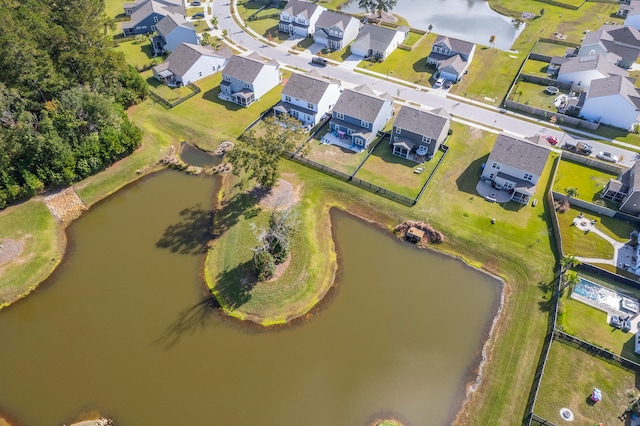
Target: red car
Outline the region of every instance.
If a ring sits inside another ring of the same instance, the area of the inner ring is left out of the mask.
[[[557,145],[558,143],[558,141],[556,137],[552,136],[547,136],[545,137],[549,144],[550,143],[552,145]]]

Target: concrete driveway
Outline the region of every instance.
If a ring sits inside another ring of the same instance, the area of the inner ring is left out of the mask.
[[[363,60],[363,57],[358,55],[351,54],[350,56],[343,61],[344,62],[337,67],[340,68],[347,70],[353,71],[354,67],[355,69],[359,63],[359,62]]]

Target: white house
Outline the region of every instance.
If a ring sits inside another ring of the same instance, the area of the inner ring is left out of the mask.
[[[384,59],[401,43],[405,40],[409,31],[407,27],[402,26],[396,29],[393,29],[371,24],[366,24],[361,29],[356,39],[351,45],[351,53],[357,55],[367,58],[374,57]]]
[[[181,43],[169,56],[163,63],[153,67],[152,71],[155,78],[170,86],[182,85],[186,85],[213,74],[224,68],[227,62],[233,55],[231,51],[227,48],[216,51],[211,47],[185,43]]]
[[[545,147],[500,133],[498,136],[481,174],[481,180],[489,183],[498,190],[507,190],[511,195],[511,199],[522,204],[527,204],[530,197],[534,196],[537,184],[545,167],[550,151]]]
[[[636,61],[640,50],[640,31],[630,26],[610,25],[604,25],[597,30],[586,34],[577,55],[582,56],[602,55],[618,66],[624,68],[630,68],[632,64]]]
[[[633,124],[639,122],[640,106],[640,93],[630,80],[621,76],[613,76],[592,81],[585,101],[580,113],[581,117],[623,129],[629,130]]]
[[[592,80],[608,77],[614,75],[628,76],[628,72],[609,61],[604,56],[596,55],[590,56],[580,56],[567,59],[560,65],[557,80],[586,88],[590,86]]]
[[[633,0],[627,5],[620,4],[620,9],[618,13],[620,16],[621,12],[625,12],[622,14],[625,18],[624,25],[632,27],[640,30],[640,0]]]
[[[184,16],[179,14],[169,14],[160,20],[156,26],[157,36],[153,37],[152,42],[153,49],[155,54],[159,54],[164,51],[170,53],[178,47],[182,43],[199,44],[199,42],[194,25],[186,20]]]
[[[219,97],[224,100],[230,101],[245,107],[260,99],[265,94],[279,84],[281,80],[280,67],[279,63],[274,60],[265,60],[258,54],[254,52],[246,56],[242,56],[236,55],[232,56],[222,72],[222,81],[220,85],[221,90]]]
[[[439,35],[432,46],[432,50],[426,59],[427,65],[435,66],[438,71],[438,76],[450,81],[457,82],[461,80],[463,75],[467,70],[473,58],[475,51],[475,44],[461,40]]]
[[[328,10],[322,12],[315,25],[314,42],[321,44],[332,50],[341,50],[354,40],[357,36],[360,28],[360,21],[352,16]]]
[[[322,12],[327,9],[317,4],[299,0],[289,0],[280,14],[279,31],[287,33],[291,35],[300,35],[306,37],[312,35],[315,31],[315,24]]]
[[[314,126],[319,123],[322,118],[331,111],[340,95],[340,82],[324,78],[313,69],[306,74],[301,74],[293,73],[283,89],[281,96],[281,100],[274,108],[274,112],[277,114],[285,113],[296,118],[308,126]]]

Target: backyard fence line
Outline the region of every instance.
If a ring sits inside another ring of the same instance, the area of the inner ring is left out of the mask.
[[[562,236],[560,231],[560,227],[559,223],[558,214],[554,206],[554,194],[552,188],[556,178],[559,166],[561,160],[561,156],[555,159],[554,164],[553,172],[549,182],[546,194],[548,205],[552,212],[551,217],[552,227],[555,235],[553,235],[558,253],[560,259],[564,257],[564,254],[562,242]]]
[[[568,4],[553,0],[539,0],[540,2],[567,9],[574,10],[578,10],[585,2],[586,4],[586,0],[584,0],[581,4],[577,6]]]
[[[189,87],[192,91],[191,93],[173,102],[169,101],[160,95],[150,90],[149,93],[150,98],[159,103],[168,110],[182,103],[201,92],[201,90],[196,84],[190,83],[185,87]]]
[[[548,43],[561,45],[569,47],[578,47],[581,45],[580,44],[569,42],[565,40],[553,39],[541,37],[538,41]]]
[[[586,263],[582,263],[575,266],[574,269],[595,275],[599,277],[603,277],[614,282],[634,288],[640,288],[640,283],[636,280],[614,273],[591,264]],[[627,294],[627,292],[621,289],[621,293]]]
[[[399,203],[410,207],[415,204],[415,199],[410,198],[399,194],[382,187],[376,185],[358,178],[352,177],[348,182],[354,185],[367,190],[375,194]]]
[[[447,155],[449,148],[447,145],[445,145],[449,138],[449,134],[439,149],[443,151],[443,155],[439,160],[435,167],[430,174],[414,201],[414,206],[419,201],[432,179]]]
[[[286,158],[311,168],[322,172],[326,174],[337,178],[344,181],[349,181],[351,177],[350,175],[337,170],[316,162],[312,160],[302,157],[294,153],[288,152],[286,154]]]
[[[640,373],[640,364],[637,363],[624,357],[613,353],[603,348],[557,329],[554,332],[555,339],[595,356],[612,364],[620,367],[626,370]]]
[[[556,426],[555,424],[537,415],[532,413],[529,425],[540,426]]]
[[[617,164],[603,162],[584,155],[579,154],[564,150],[562,152],[562,158],[573,162],[588,166],[588,167],[611,173],[620,174],[628,169],[627,167],[621,166]]]
[[[390,139],[390,134],[381,132],[378,133],[379,137],[379,138],[377,142],[373,147],[368,150],[367,154],[364,158],[356,168],[354,172],[351,175],[351,177],[355,176],[360,169],[364,164],[370,156],[382,141],[384,138],[389,137]]]

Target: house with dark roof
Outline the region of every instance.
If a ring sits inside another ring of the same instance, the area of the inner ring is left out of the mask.
[[[545,147],[501,133],[498,137],[483,169],[480,180],[490,184],[494,189],[507,191],[510,195],[510,199],[523,204],[527,204],[530,198],[534,196],[537,184],[545,167],[550,151]]]
[[[154,77],[160,81],[170,86],[175,86],[186,85],[213,74],[223,69],[228,61],[233,55],[230,49],[226,48],[216,51],[210,46],[203,46],[195,44],[181,43],[169,56],[163,63],[152,68]]]
[[[140,5],[131,15],[131,21],[122,23],[123,36],[127,36],[141,34],[147,34],[155,32],[157,25],[161,19],[170,14],[180,14],[184,15],[184,8],[181,6],[170,5],[156,0],[148,0]]]
[[[356,39],[351,45],[351,53],[366,58],[375,58],[384,59],[401,43],[406,39],[409,31],[408,27],[403,26],[393,29],[372,24],[366,24],[361,29]]]
[[[385,93],[378,95],[365,84],[354,88],[343,90],[333,109],[329,132],[322,139],[323,143],[332,143],[356,151],[364,150],[369,144],[384,127],[393,115],[393,99],[389,94]]]
[[[427,111],[410,106],[404,105],[397,114],[394,122],[390,140],[390,144],[394,155],[416,162],[421,163],[432,158],[446,138],[450,127],[450,114],[442,108]]]
[[[160,20],[156,26],[158,35],[152,38],[152,46],[155,56],[164,52],[170,53],[182,43],[199,44],[197,34],[194,25],[186,20],[185,16],[178,14],[169,14]]]
[[[264,60],[257,52],[253,52],[245,56],[235,55],[230,58],[222,73],[222,81],[220,85],[221,93],[220,91],[219,98],[247,107],[259,99],[265,94],[279,84],[281,80],[280,65],[276,60]]]
[[[280,14],[279,31],[287,33],[291,35],[300,35],[306,37],[312,35],[315,31],[315,24],[322,12],[327,9],[317,4],[299,0],[289,0]]]
[[[604,56],[596,55],[582,56],[567,58],[560,66],[558,71],[557,80],[561,82],[565,82],[583,88],[588,88],[593,80],[617,75],[628,76],[628,72],[609,61]]]
[[[124,12],[126,16],[131,16],[136,10],[149,1],[150,0],[142,0],[138,1],[132,2],[127,2],[123,4]],[[166,6],[183,7],[182,0],[155,0],[159,3],[166,5]]]
[[[293,73],[284,87],[281,96],[281,100],[274,108],[275,114],[287,114],[298,119],[306,126],[314,126],[320,122],[323,117],[331,111],[340,95],[340,82],[335,80],[331,80],[324,78],[314,69],[305,74],[301,74]]]
[[[619,75],[610,77],[593,80],[583,105],[580,111],[580,116],[586,119],[620,128],[628,131],[634,123],[639,122],[640,108],[640,92],[629,79]]]
[[[640,32],[635,28],[629,26],[611,25],[604,25],[597,30],[587,33],[578,51],[578,56],[585,56],[602,55],[619,67],[627,69],[636,61],[640,52]]]
[[[467,70],[473,58],[475,51],[475,44],[457,39],[439,35],[432,46],[432,50],[426,60],[428,66],[434,66],[438,70],[437,77],[456,82],[460,81],[463,75]]]
[[[341,50],[348,45],[357,37],[360,27],[360,21],[352,16],[328,10],[324,10],[319,17],[315,24],[315,30],[313,34],[314,42],[321,44],[332,50]]]
[[[619,210],[636,216],[640,214],[640,161],[636,161],[630,169],[623,172],[615,179],[610,179],[601,194],[601,198],[614,202],[620,203]]]

